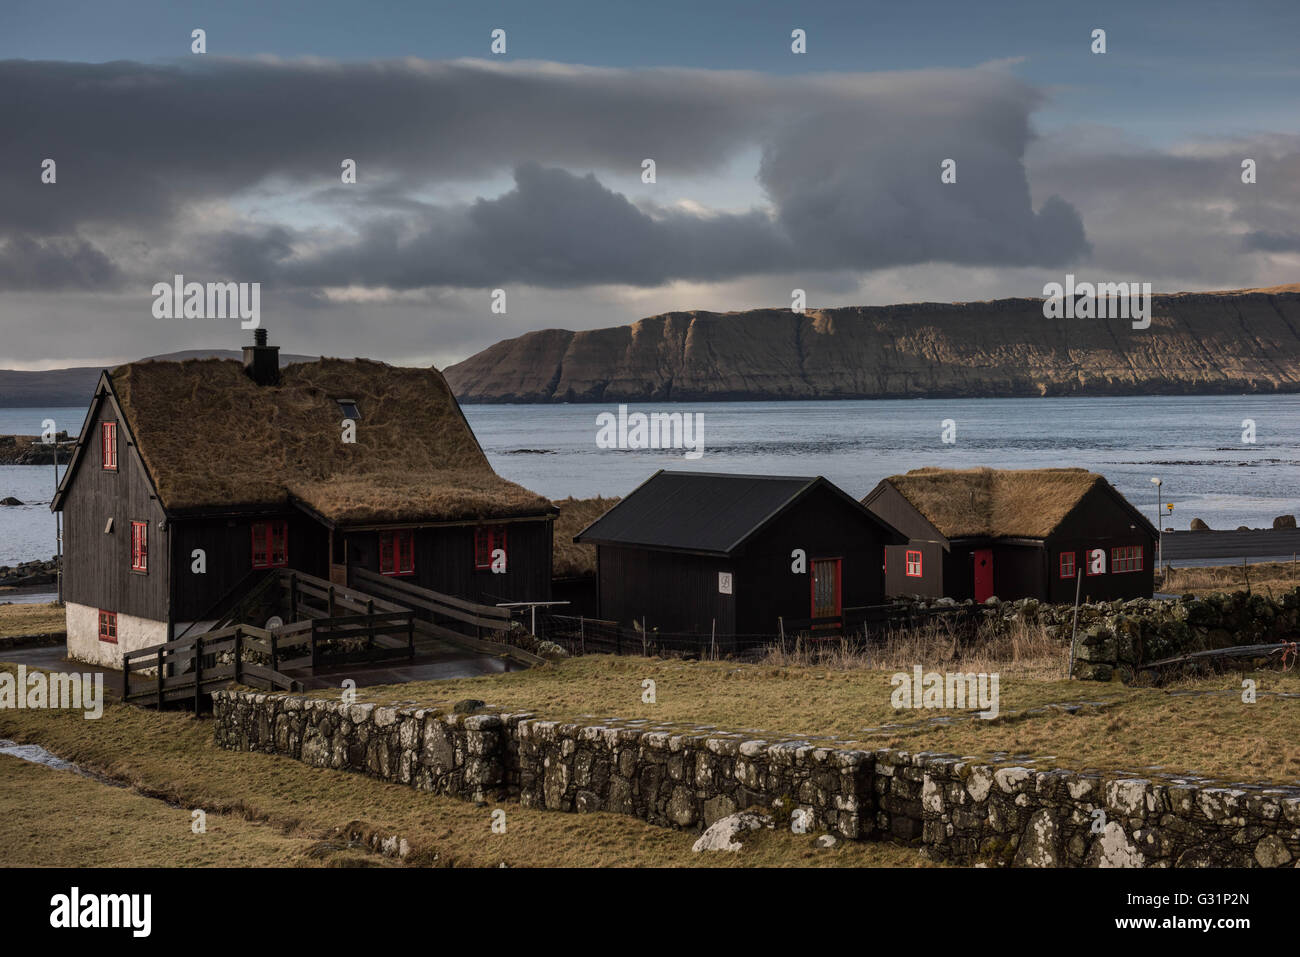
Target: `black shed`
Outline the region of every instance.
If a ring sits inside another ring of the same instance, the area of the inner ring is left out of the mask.
[[[880,603],[884,593],[882,558],[884,545],[905,540],[858,502],[823,477],[785,477],[660,470],[577,536],[573,541],[596,546],[599,615],[624,624],[645,622],[646,628],[664,634],[717,635],[720,647],[736,647],[778,633],[778,617],[796,620],[840,616],[846,608]]]
[[[862,501],[873,513],[906,536],[906,544],[886,547],[886,593],[892,596],[914,595],[983,601],[992,596],[1004,599],[1031,597],[1054,603],[1074,602],[1077,587],[1084,601],[1151,597],[1157,529],[1101,475],[1078,468],[1018,470],[924,468],[884,479]]]

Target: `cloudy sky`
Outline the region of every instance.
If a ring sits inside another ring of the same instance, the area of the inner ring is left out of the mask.
[[[669,310],[787,307],[797,286],[812,307],[1034,295],[1069,271],[1084,279],[1150,281],[1158,292],[1300,282],[1300,3],[917,3],[658,0],[648,3],[218,2],[7,0],[0,6],[0,369],[102,364],[178,349],[239,347],[248,336],[234,320],[155,319],[151,287],[180,273],[189,281],[261,282],[263,323],[285,350],[444,366],[499,340],[544,327],[598,328]],[[506,289],[506,315],[491,312],[494,288]],[[191,53],[193,29],[206,30],[206,54]],[[1242,160],[1256,161],[1257,183],[1242,184]],[[956,160],[956,183],[940,182],[943,160]],[[357,183],[342,183],[343,160],[356,160]],[[792,30],[806,31],[806,53],[791,52]],[[55,159],[57,182],[41,183],[44,159]],[[491,52],[492,30],[505,30],[506,53]],[[1093,30],[1105,29],[1106,53],[1092,53]],[[655,183],[642,180],[644,159],[655,160]]]

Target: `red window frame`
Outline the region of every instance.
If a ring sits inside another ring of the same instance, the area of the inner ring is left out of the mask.
[[[923,577],[923,552],[919,551],[908,550],[905,554],[905,577],[919,578]],[[912,570],[915,565],[915,571]]]
[[[101,422],[101,464],[103,470],[117,471],[116,422]]]
[[[1062,579],[1075,579],[1077,571],[1077,553],[1073,551],[1061,552],[1059,556],[1059,577]]]
[[[412,529],[399,529],[380,533],[379,538],[379,569],[381,574],[397,576],[414,574],[414,534]]]
[[[1122,573],[1141,572],[1144,567],[1144,548],[1140,545],[1130,545],[1126,546],[1113,546],[1111,550],[1111,572],[1116,573]]]
[[[148,523],[143,521],[131,521],[131,570],[141,572],[148,572]]]
[[[503,550],[507,550],[507,535],[505,526],[478,526],[475,530],[475,568],[480,570],[492,568],[492,552],[499,548]]]
[[[262,522],[253,522],[251,528],[251,562],[253,568],[269,568],[286,566],[288,562],[288,529],[286,520],[273,520]]]
[[[99,620],[99,640],[103,642],[118,644],[117,631],[117,614],[100,609],[98,612]]]
[[[1089,548],[1084,551],[1085,574],[1089,577],[1095,577],[1099,575],[1105,574],[1105,572],[1093,572],[1091,567],[1092,563],[1091,558],[1091,553],[1097,549],[1093,548]],[[1106,549],[1101,549],[1104,555]]]

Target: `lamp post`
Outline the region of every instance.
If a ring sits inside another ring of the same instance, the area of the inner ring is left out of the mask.
[[[1157,477],[1153,477],[1149,480],[1156,486],[1157,500],[1157,521],[1156,525],[1158,534],[1158,553],[1157,566],[1162,567],[1162,538],[1163,534],[1162,527],[1162,509],[1161,492],[1162,480]]]

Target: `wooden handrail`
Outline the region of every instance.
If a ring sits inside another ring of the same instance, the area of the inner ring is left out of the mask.
[[[366,569],[352,568],[352,574],[368,583],[382,585],[400,594],[422,598],[426,600],[451,606],[458,609],[476,614],[481,617],[509,620],[510,616],[509,612],[499,608],[444,594],[394,577],[380,575]]]

